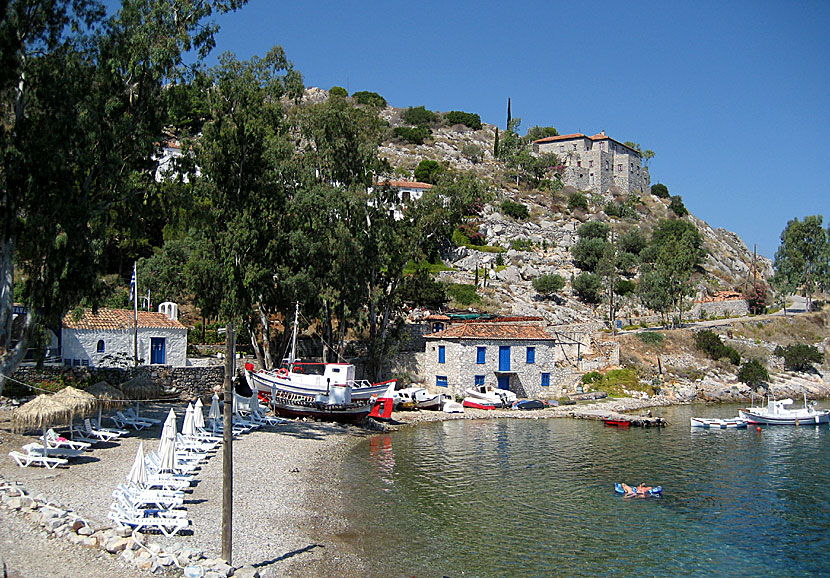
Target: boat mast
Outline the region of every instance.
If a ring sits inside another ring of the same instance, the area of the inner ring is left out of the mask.
[[[295,361],[296,351],[296,343],[298,331],[299,303],[298,300],[295,304],[295,317],[293,326],[291,347],[288,362],[289,360],[289,369],[293,369],[293,365]]]

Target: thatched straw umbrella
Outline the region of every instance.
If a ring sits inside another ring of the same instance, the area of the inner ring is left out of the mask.
[[[127,399],[136,400],[136,415],[139,416],[139,407],[138,400],[156,399],[161,396],[162,391],[160,386],[143,376],[137,376],[120,385],[120,387]]]
[[[17,432],[37,427],[42,429],[44,451],[48,456],[48,446],[46,442],[46,427],[55,423],[63,423],[71,417],[73,411],[66,401],[59,400],[55,394],[42,394],[14,410],[12,417],[13,430]]]
[[[125,397],[124,393],[119,389],[111,385],[104,381],[99,381],[86,389],[86,392],[96,397],[98,406],[98,424],[101,428],[101,420],[102,408],[105,407],[108,409],[114,407],[120,407]]]
[[[67,386],[55,394],[55,398],[66,404],[70,409],[70,438],[74,436],[72,425],[76,413],[85,416],[96,406],[97,402],[95,396],[71,386]]]

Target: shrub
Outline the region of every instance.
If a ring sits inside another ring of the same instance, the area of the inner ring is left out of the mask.
[[[427,268],[420,268],[415,274],[405,276],[401,288],[401,299],[405,302],[413,304],[415,306],[424,306],[432,309],[436,309],[444,305],[448,300],[446,284],[434,279]]]
[[[588,210],[588,203],[587,198],[583,192],[577,191],[570,195],[568,202],[568,209],[572,211],[577,209]]]
[[[575,293],[579,298],[588,303],[597,303],[601,301],[602,291],[602,285],[600,277],[590,272],[585,272],[574,278],[573,283],[573,289]]]
[[[767,296],[766,291],[762,285],[758,284],[756,286],[749,290],[748,294],[744,295],[744,299],[747,301],[749,312],[754,315],[759,315],[767,312]]]
[[[695,334],[695,346],[713,360],[717,360],[725,358],[735,365],[740,365],[740,354],[733,348],[725,345],[719,336],[710,330],[702,330]]]
[[[423,143],[425,139],[430,137],[431,131],[427,126],[419,126],[417,127],[397,127],[393,129],[394,136],[411,144],[419,145]]]
[[[769,381],[769,373],[762,363],[757,360],[753,359],[747,361],[741,365],[737,376],[740,381],[751,387],[755,387]]]
[[[329,91],[329,96],[333,96],[346,97],[348,96],[348,92],[345,88],[338,86],[332,86]]]
[[[462,155],[473,163],[476,164],[482,161],[484,156],[484,152],[481,146],[470,144],[465,144],[462,148]]]
[[[526,239],[514,239],[510,241],[510,248],[517,251],[530,251],[533,249],[534,245],[533,241]]]
[[[481,299],[477,292],[475,285],[469,284],[458,284],[454,283],[448,285],[447,290],[449,297],[462,306],[468,306],[481,301]]]
[[[410,107],[403,112],[402,118],[407,124],[419,126],[422,125],[430,125],[437,120],[437,116],[434,112],[427,109],[423,106],[419,106],[417,107]]]
[[[506,199],[501,205],[501,212],[505,215],[518,220],[528,219],[529,213],[527,206],[521,203],[517,203]]]
[[[658,183],[651,186],[651,194],[660,198],[669,198],[670,196],[668,189],[663,183]]]
[[[566,286],[566,280],[561,275],[555,274],[546,274],[533,279],[532,284],[534,289],[540,294],[546,297],[560,292]]]
[[[641,332],[636,335],[645,345],[657,346],[661,345],[664,341],[664,334],[657,332]]]
[[[440,163],[431,159],[422,159],[414,172],[414,178],[418,181],[434,184],[438,181],[440,175],[444,170]]]
[[[617,295],[624,296],[632,294],[636,291],[636,283],[633,281],[625,279],[622,279],[617,282],[614,291]]]
[[[576,266],[584,271],[594,272],[609,245],[604,239],[596,238],[580,238],[578,242],[571,248],[571,256]]]
[[[645,391],[651,395],[654,391],[652,385],[644,386],[640,383],[638,375],[634,369],[626,368],[621,369],[613,369],[604,374],[594,371],[586,373],[582,378],[582,384],[591,385],[591,389],[599,391],[604,391],[610,395],[615,396],[621,396],[625,394],[625,391]]]
[[[387,105],[387,101],[382,96],[375,92],[367,91],[354,92],[353,97],[358,104],[361,104],[379,108],[385,108]]]
[[[462,124],[474,130],[480,130],[482,126],[481,120],[478,114],[459,111],[451,111],[443,115],[449,124]]]
[[[580,238],[583,239],[596,238],[605,240],[608,238],[609,228],[608,224],[598,221],[589,221],[579,226],[577,232]]]
[[[804,344],[795,344],[784,347],[778,346],[774,351],[774,355],[784,358],[785,369],[796,371],[808,371],[812,369],[812,364],[815,363],[819,364],[823,363],[824,356],[816,347]]]
[[[682,196],[676,195],[671,197],[671,201],[669,205],[669,209],[675,213],[679,217],[683,217],[687,215],[688,211],[683,203]]]
[[[479,231],[476,225],[468,223],[463,223],[453,233],[453,242],[458,246],[482,246],[485,242],[485,238]]]

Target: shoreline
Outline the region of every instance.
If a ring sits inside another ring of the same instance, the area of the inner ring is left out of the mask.
[[[346,507],[348,491],[340,480],[343,461],[358,442],[380,432],[370,429],[325,422],[290,420],[282,424],[250,432],[234,440],[234,515],[232,559],[233,567],[254,566],[262,578],[281,576],[305,578],[336,574],[347,578],[372,575],[371,563],[353,543]],[[119,443],[100,444],[69,466],[51,470],[33,467],[21,468],[8,456],[0,460],[0,474],[11,482],[20,482],[32,497],[39,495],[72,510],[99,527],[109,524],[106,516],[116,484],[123,482],[134,460],[139,442],[143,442],[145,453],[158,447],[160,425],[125,436]],[[464,414],[448,414],[438,411],[395,412],[391,423],[377,427],[386,432],[430,422],[458,419],[601,419],[610,412],[630,412],[689,403],[660,395],[648,399],[610,398],[531,411],[466,409]],[[221,446],[197,473],[198,484],[185,497],[185,505],[193,525],[193,534],[167,537],[156,534],[149,535],[149,541],[167,549],[183,546],[201,551],[206,558],[218,558],[221,552],[222,452]],[[100,549],[94,551],[60,540],[65,546],[60,549],[67,576],[82,574],[95,578],[112,577],[112,563],[124,567],[119,576],[148,575]],[[42,549],[32,546],[43,540],[44,532],[38,525],[5,508],[0,508],[0,520],[13,520],[19,552],[41,553]],[[0,409],[0,446],[6,453],[36,439],[36,434],[22,435],[9,432],[10,409]],[[11,577],[42,574],[38,561],[9,556],[5,548],[0,548],[0,560],[7,562]],[[163,419],[171,404],[142,405],[142,412]],[[89,560],[108,558],[107,562],[90,566]],[[183,404],[173,404],[181,421]],[[174,568],[164,574],[180,576],[182,571]]]

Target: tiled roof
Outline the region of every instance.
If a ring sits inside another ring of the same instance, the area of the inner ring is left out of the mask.
[[[591,138],[581,133],[572,133],[574,134],[552,136],[536,140],[534,143],[541,143],[554,142],[562,140],[569,140],[577,138]]]
[[[546,333],[541,327],[533,325],[480,323],[465,323],[453,325],[446,330],[424,336],[429,339],[482,339],[505,340],[553,340],[554,337]]]
[[[414,188],[431,189],[433,185],[424,182],[410,181],[391,180],[387,181],[378,182],[379,186],[387,185],[391,187],[402,188]]]
[[[80,320],[75,321],[70,313],[63,318],[63,326],[70,329],[91,330],[123,330],[133,328],[134,318],[134,310],[101,308],[95,313],[90,310],[86,310]],[[138,327],[143,328],[163,328],[186,329],[179,321],[172,320],[162,313],[139,310],[137,315]]]

